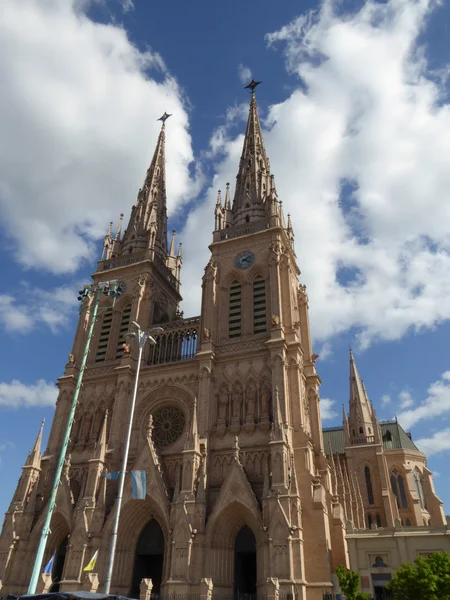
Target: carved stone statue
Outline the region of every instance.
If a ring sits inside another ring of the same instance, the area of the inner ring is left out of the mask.
[[[203,337],[205,340],[209,340],[210,338],[210,329],[205,327],[203,329]]]
[[[264,418],[269,416],[270,408],[271,393],[268,387],[267,386],[263,388],[261,395],[261,414]]]
[[[247,417],[253,418],[255,414],[256,396],[256,386],[252,381],[247,388],[246,396],[247,402],[247,412],[246,410]]]
[[[229,401],[228,396],[227,390],[224,388],[222,388],[219,393],[218,398],[218,420],[221,422],[225,422],[227,416],[228,402]]]
[[[123,355],[129,355],[131,352],[131,348],[130,344],[126,343],[123,343],[122,345],[123,351]]]
[[[233,390],[232,395],[232,403],[233,419],[240,419],[242,402],[242,392],[240,388],[236,386]]]
[[[74,354],[70,353],[69,353],[68,358],[68,362],[71,366],[72,365],[75,363],[75,358]]]
[[[271,317],[272,322],[272,326],[275,327],[279,327],[280,323],[280,317],[277,315],[272,315],[272,319]]]

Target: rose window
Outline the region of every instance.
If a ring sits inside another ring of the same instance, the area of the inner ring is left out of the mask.
[[[177,441],[181,435],[184,429],[185,421],[184,413],[179,409],[169,405],[158,410],[153,415],[153,439],[157,446],[161,447],[165,447],[170,445]]]

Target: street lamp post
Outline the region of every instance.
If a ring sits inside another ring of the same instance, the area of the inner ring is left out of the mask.
[[[47,510],[36,555],[31,578],[29,583],[28,594],[35,594],[39,576],[41,572],[43,559],[50,530],[50,525],[54,509],[56,505],[56,499],[66,455],[79,394],[86,365],[91,340],[97,315],[100,298],[102,294],[113,297],[114,301],[118,297],[125,291],[125,284],[116,280],[86,286],[79,294],[78,300],[82,301],[88,296],[94,295],[94,299],[88,331],[75,389],[68,418],[66,425],[64,437],[56,469],[52,488],[47,506]]]
[[[139,325],[134,321],[130,323],[135,327],[136,331],[125,334],[125,337],[135,337],[138,347],[138,359],[135,377],[133,393],[129,414],[126,439],[123,458],[119,478],[119,483],[111,537],[104,586],[104,593],[109,595],[111,585],[112,575],[114,564],[120,514],[129,452],[136,400],[142,356],[145,345],[148,340],[153,345],[157,344],[151,334],[163,331],[162,327],[156,327],[147,332],[142,331]]]

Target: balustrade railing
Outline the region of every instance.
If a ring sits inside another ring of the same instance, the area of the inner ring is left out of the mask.
[[[356,445],[371,444],[375,443],[374,436],[363,436],[365,437],[361,437],[355,438],[351,441],[352,445]]]
[[[246,223],[242,225],[236,226],[231,228],[227,228],[223,229],[220,233],[220,239],[223,240],[230,239],[253,233],[262,230],[269,228],[270,223],[269,219],[262,219],[262,220]]]
[[[164,331],[153,336],[157,344],[150,346],[148,365],[157,365],[193,359],[196,355],[199,330],[200,316],[191,318],[183,319],[160,325]]]

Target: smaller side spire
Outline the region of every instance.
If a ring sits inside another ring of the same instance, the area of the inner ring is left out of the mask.
[[[294,454],[291,454],[290,461],[290,477],[289,490],[291,494],[295,496],[299,496],[299,490],[296,472],[295,465]]]
[[[35,469],[40,469],[41,449],[42,442],[43,432],[45,421],[45,419],[43,419],[40,426],[39,432],[33,447],[28,456],[26,461],[25,466],[32,467],[37,468]]]
[[[108,410],[106,410],[105,413],[98,440],[96,444],[94,459],[100,460],[100,461],[104,462],[106,453],[107,445],[107,428],[108,414]]]
[[[365,389],[360,378],[353,355],[351,348],[350,350],[350,394],[349,409],[350,407],[349,422],[350,436],[352,443],[360,445],[374,442],[374,436],[372,418],[372,413]]]

